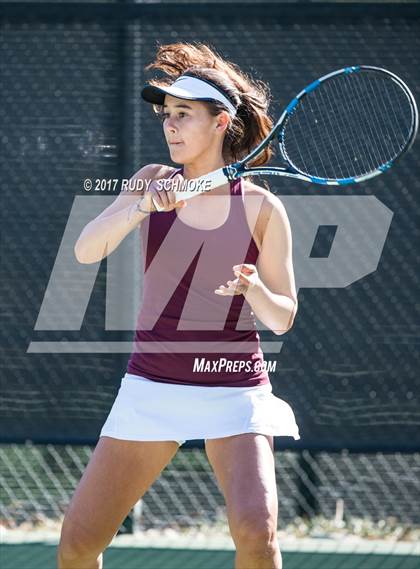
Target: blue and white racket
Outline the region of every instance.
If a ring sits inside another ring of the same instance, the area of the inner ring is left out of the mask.
[[[418,111],[414,97],[404,82],[396,75],[384,69],[370,66],[355,66],[341,69],[328,74],[315,81],[304,89],[290,102],[268,136],[244,159],[189,182],[190,190],[176,192],[177,200],[193,198],[199,191],[207,191],[240,177],[259,175],[270,175],[285,176],[323,185],[345,185],[362,182],[385,172],[411,147],[418,129]],[[248,167],[267,145],[271,144],[275,139],[278,143],[281,157],[287,165],[283,167]],[[154,202],[158,212],[163,209]]]

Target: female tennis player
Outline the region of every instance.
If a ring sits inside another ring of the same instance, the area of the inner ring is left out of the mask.
[[[146,68],[166,73],[166,80],[154,80],[143,89],[142,96],[161,117],[171,160],[179,167],[151,164],[140,169],[131,179],[144,182],[142,189],[121,192],[113,204],[85,227],[74,249],[80,263],[95,263],[110,254],[133,229],[139,228],[142,239],[144,266],[143,300],[127,371],[92,456],[65,514],[58,552],[58,569],[92,569],[102,567],[102,555],[132,507],[145,493],[187,439],[205,439],[205,449],[226,502],[228,522],[236,548],[235,565],[237,569],[281,568],[282,562],[276,535],[278,510],[273,443],[274,435],[300,438],[293,411],[286,402],[274,396],[260,346],[255,317],[276,334],[283,334],[291,328],[298,306],[292,262],[292,238],[287,214],[280,200],[264,188],[240,179],[185,200],[179,199],[180,185],[243,157],[265,137],[272,125],[267,112],[269,92],[265,84],[255,81],[204,44],[177,44],[160,46],[155,61]],[[264,164],[271,156],[268,148],[253,164]]]

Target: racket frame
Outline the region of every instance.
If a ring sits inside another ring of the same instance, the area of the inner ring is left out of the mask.
[[[285,176],[323,185],[345,185],[362,182],[377,176],[385,172],[410,149],[416,137],[419,119],[417,106],[413,95],[407,85],[395,74],[382,68],[366,65],[361,65],[343,68],[329,73],[314,81],[297,94],[290,102],[269,134],[251,153],[242,160],[226,168],[235,168],[234,180],[238,176],[261,175],[274,175]],[[385,75],[394,80],[405,93],[410,103],[412,115],[411,129],[405,146],[396,157],[368,173],[358,176],[338,179],[312,176],[300,170],[290,162],[284,148],[282,132],[283,133],[288,120],[304,97],[317,88],[324,82],[339,75],[357,73],[363,70],[371,71]],[[247,168],[245,164],[257,158],[265,148],[276,136],[279,140],[280,150],[283,158],[290,167],[265,167]]]

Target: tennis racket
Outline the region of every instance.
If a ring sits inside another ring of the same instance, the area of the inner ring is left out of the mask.
[[[267,137],[245,158],[194,180],[189,180],[187,190],[175,192],[177,200],[192,198],[200,192],[210,190],[240,177],[266,175],[284,176],[322,185],[346,185],[362,182],[386,172],[413,144],[418,128],[418,111],[414,97],[405,83],[396,75],[384,69],[361,65],[341,69],[330,73],[311,83],[292,99]],[[279,167],[247,167],[273,141],[278,143],[281,158],[286,165]],[[164,209],[154,202],[157,211]]]

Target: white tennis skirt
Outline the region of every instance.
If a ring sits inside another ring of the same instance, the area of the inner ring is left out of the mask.
[[[156,382],[140,376],[126,373],[122,380],[117,396],[99,435],[125,440],[152,441],[176,440],[180,446],[187,440],[220,438],[250,432],[276,436],[291,436],[297,441],[300,437],[293,410],[288,403],[272,394],[272,387],[271,383],[252,387],[222,387],[182,385]]]

